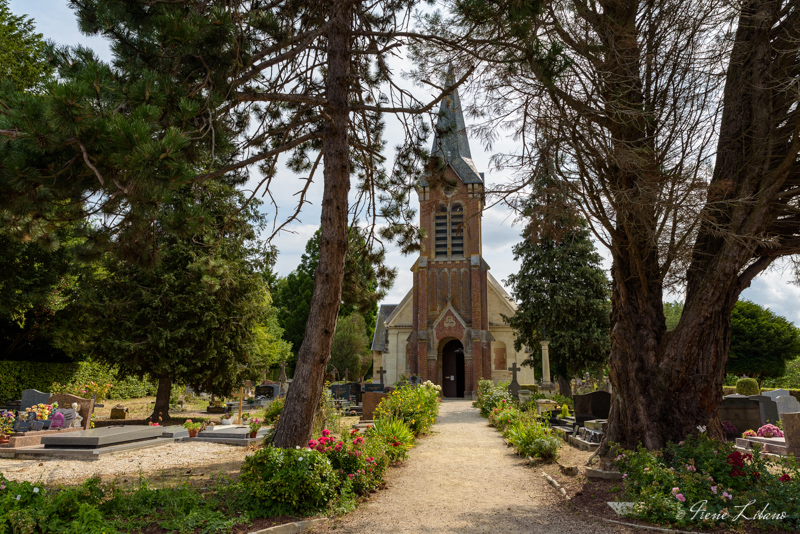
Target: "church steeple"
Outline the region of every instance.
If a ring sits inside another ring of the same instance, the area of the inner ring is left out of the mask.
[[[463,114],[457,89],[453,88],[451,92],[442,100],[431,152],[431,157],[440,157],[452,168],[460,180],[466,184],[483,184],[483,176],[478,171],[472,159]],[[450,88],[454,83],[452,69],[448,74],[445,87]],[[423,179],[422,187],[427,187],[427,180]]]

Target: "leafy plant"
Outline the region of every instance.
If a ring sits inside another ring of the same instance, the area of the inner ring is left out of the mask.
[[[441,387],[427,381],[418,387],[408,386],[402,386],[397,389],[388,397],[384,398],[376,408],[373,415],[375,419],[389,418],[402,420],[415,435],[426,433],[435,422],[438,415]]]
[[[283,409],[285,401],[285,397],[278,397],[269,404],[265,410],[263,422],[266,424],[272,424],[276,423]]]
[[[414,437],[413,433],[402,420],[394,418],[382,418],[376,420],[372,426],[366,430],[366,435],[369,439],[382,440],[386,445],[386,454],[392,462],[402,461],[406,458],[407,452],[413,445]]]
[[[754,378],[746,378],[740,378],[736,383],[736,391],[738,394],[750,396],[760,394],[760,389],[758,383]]]

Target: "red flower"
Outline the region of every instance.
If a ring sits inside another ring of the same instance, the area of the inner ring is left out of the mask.
[[[791,478],[789,474],[783,474],[780,478],[779,476],[779,481],[783,482],[787,482],[791,481]]]

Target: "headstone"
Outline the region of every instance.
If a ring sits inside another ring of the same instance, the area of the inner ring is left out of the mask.
[[[770,397],[762,395],[755,396],[748,397],[759,402],[760,417],[762,425],[768,423],[773,425],[778,423],[780,419],[777,406],[774,400]]]
[[[76,402],[79,406],[77,410],[78,415],[82,420],[82,425],[85,430],[91,429],[91,414],[93,413],[95,401],[91,399],[84,398],[69,394],[56,394],[49,397],[48,401],[49,405],[58,402],[59,407],[64,408],[71,405]]]
[[[331,395],[333,399],[340,400],[349,400],[350,391],[350,387],[347,385],[343,385],[335,384],[330,387],[331,391]]]
[[[273,400],[279,396],[280,396],[280,385],[276,384],[263,384],[255,386],[255,392],[254,394],[256,399],[263,398],[267,400]]]
[[[582,395],[573,395],[574,405],[574,410],[577,416],[591,415],[593,419],[607,419],[609,416],[611,400],[611,393],[604,391],[596,391]]]
[[[416,375],[412,375],[409,379],[409,383],[413,386],[418,386],[421,382],[421,381],[420,377]]]
[[[389,395],[385,393],[371,392],[365,392],[363,396],[362,413],[361,420],[372,420],[374,410],[383,399]]]
[[[557,402],[549,399],[538,399],[535,401],[536,405],[537,413],[540,414],[556,409]]]
[[[381,365],[375,372],[379,377],[379,381],[381,385],[382,384],[384,383],[384,374],[386,374],[386,369],[385,371]]]
[[[361,385],[356,382],[351,382],[345,385],[349,387],[349,394],[350,400],[355,402],[357,404],[361,404],[362,400],[362,394]]]
[[[761,394],[764,396],[770,397],[773,401],[777,401],[777,398],[781,396],[790,396],[790,392],[785,389],[778,389],[770,391],[764,392]]]
[[[56,412],[51,416],[51,420],[50,429],[53,430],[63,428],[65,425],[65,418],[62,413]]]
[[[748,397],[734,394],[723,397],[718,413],[719,419],[723,421],[726,420],[735,426],[740,433],[750,429],[756,431],[762,426],[760,404],[758,401]]]
[[[364,391],[365,393],[369,392],[376,393],[383,393],[384,391],[384,385],[379,383],[380,384],[371,384],[367,383],[369,384],[365,384]]]
[[[794,397],[790,395],[785,396],[781,396],[776,399],[777,406],[779,415],[782,419],[783,414],[800,412],[800,402]]]
[[[45,393],[34,389],[27,389],[22,391],[21,401],[21,405],[20,409],[23,411],[27,408],[35,406],[39,404],[51,404],[48,401],[51,396],[49,393]]]
[[[512,372],[512,379],[510,384],[508,388],[509,392],[513,398],[519,400],[520,385],[517,380],[517,372],[521,370],[517,365],[515,361],[510,368],[509,366],[508,370]]]
[[[72,422],[76,419],[77,413],[75,409],[69,408],[58,408],[55,413],[59,413],[64,417],[64,422],[63,427],[68,428],[72,427]]]
[[[785,413],[783,416],[783,429],[785,441],[787,449],[787,454],[793,454],[796,459],[800,459],[800,413]]]
[[[117,420],[126,420],[130,409],[119,404],[112,408],[110,414],[110,419]]]

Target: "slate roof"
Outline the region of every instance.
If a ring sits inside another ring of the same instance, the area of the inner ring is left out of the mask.
[[[451,93],[442,100],[434,139],[431,151],[432,157],[442,157],[464,183],[469,184],[483,183],[483,176],[478,171],[472,159],[463,114],[457,89],[454,88]],[[424,187],[428,186],[428,180],[423,176],[420,185]],[[448,76],[448,86],[452,85],[453,81],[451,76]]]
[[[386,333],[385,324],[386,320],[397,307],[397,304],[391,304],[387,305],[381,305],[379,311],[371,348],[372,351],[383,352],[386,348]]]

